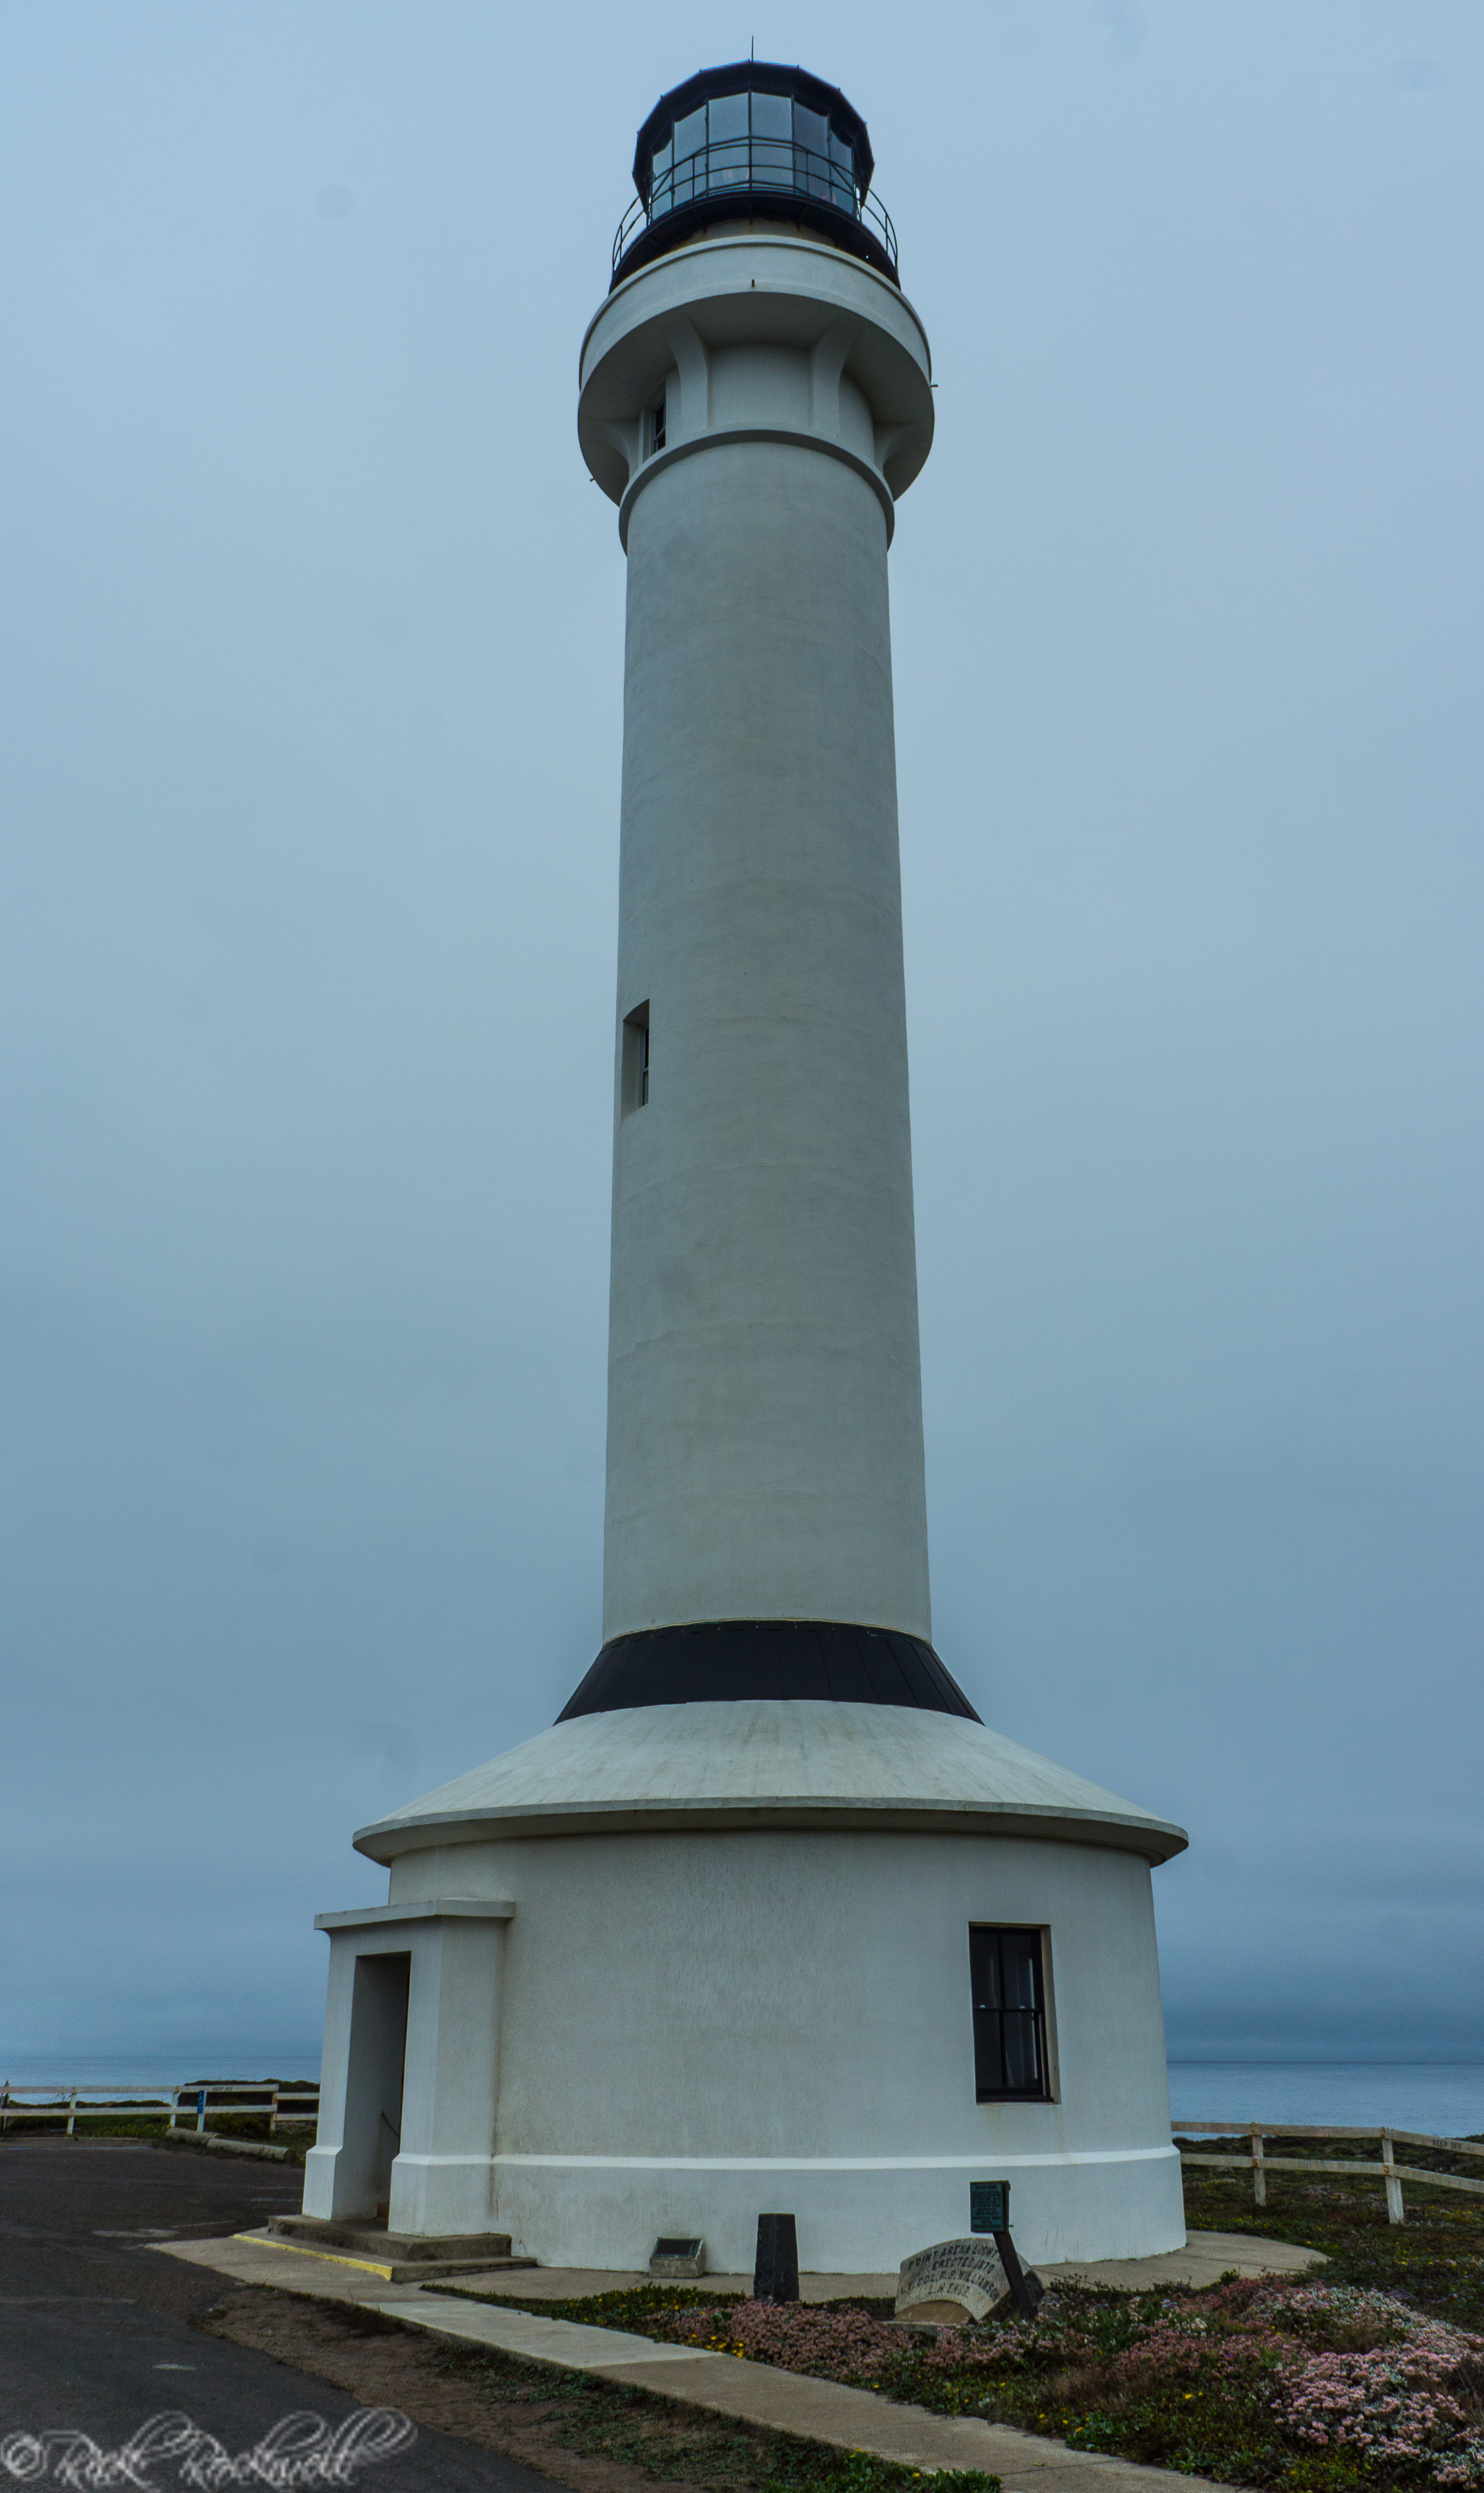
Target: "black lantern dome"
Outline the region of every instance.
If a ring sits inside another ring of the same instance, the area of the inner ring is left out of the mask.
[[[895,238],[890,220],[870,193],[873,160],[865,122],[840,92],[799,67],[748,61],[700,72],[660,99],[638,133],[633,172],[638,197],[621,225],[614,246],[614,285],[718,218],[779,221],[815,230],[897,282]]]

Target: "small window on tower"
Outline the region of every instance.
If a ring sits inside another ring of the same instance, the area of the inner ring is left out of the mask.
[[[621,1075],[621,1114],[625,1116],[648,1103],[650,1095],[650,1006],[648,1001],[626,1016],[623,1023]]]
[[[650,423],[651,436],[650,448],[651,454],[664,450],[666,443],[666,401],[662,397],[651,412]]]
[[[969,1934],[976,2100],[1049,2100],[1049,2087],[1043,1932],[1038,1929],[971,1926]]]

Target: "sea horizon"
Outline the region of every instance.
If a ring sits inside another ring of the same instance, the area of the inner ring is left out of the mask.
[[[1447,2136],[1484,2135],[1484,2061],[1322,2058],[1198,2058],[1171,2056],[1167,2063],[1172,2121],[1229,2121],[1234,2128],[1255,2121],[1345,2127],[1374,2123]],[[318,2083],[320,2052],[317,2042],[207,2046],[173,2051],[99,2052],[76,2049],[0,2051],[0,2080],[15,2088],[142,2090],[239,2080]]]

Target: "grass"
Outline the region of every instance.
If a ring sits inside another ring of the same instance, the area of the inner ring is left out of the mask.
[[[1465,2329],[1484,2331],[1484,2200],[1435,2191],[1408,2180],[1403,2187],[1408,2220],[1400,2228],[1388,2224],[1379,2183],[1268,2174],[1266,2208],[1255,2207],[1250,2178],[1193,2168],[1186,2173],[1186,2219],[1190,2228],[1260,2236],[1310,2247],[1328,2256],[1324,2281],[1373,2287],[1405,2297],[1415,2308]],[[1283,2151],[1276,2136],[1268,2141],[1270,2151]],[[1472,2167],[1484,2179],[1484,2164]]]

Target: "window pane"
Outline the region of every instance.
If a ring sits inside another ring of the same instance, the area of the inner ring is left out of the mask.
[[[1005,2005],[1000,1948],[997,1937],[992,1937],[987,1949],[984,1973],[984,1990],[985,2005],[997,2011]]]
[[[794,150],[791,142],[753,139],[751,149],[753,184],[759,189],[791,191],[794,187]]]
[[[999,1972],[998,1935],[990,1930],[971,1928],[971,1976],[975,2011],[987,2013],[1001,2006]]]
[[[710,105],[710,140],[713,144],[719,140],[745,138],[748,131],[748,96],[743,94],[712,99]]]
[[[668,138],[665,145],[654,152],[651,161],[651,175],[657,178],[669,170],[672,160],[672,147]]]
[[[833,200],[848,213],[855,213],[858,205],[855,178],[853,146],[832,126],[830,132],[830,147],[831,165],[830,188]]]
[[[1005,2078],[1008,2088],[1019,2091],[1039,2090],[1041,2082],[1040,2060],[1035,2016],[1009,2014],[1003,2020]]]
[[[794,131],[796,150],[795,187],[810,195],[824,197],[830,196],[829,133],[827,120],[796,102],[794,107]]]
[[[707,119],[704,105],[700,110],[687,116],[675,125],[674,137],[674,157],[677,165],[705,147],[707,135]]]
[[[1007,1933],[1003,1941],[1006,2007],[1032,2010],[1036,2006],[1035,1963],[1039,1951],[1035,1935],[1027,1933]]]
[[[748,144],[745,138],[716,142],[714,138],[708,149],[706,188],[712,190],[746,186],[748,179]]]
[[[751,128],[754,138],[790,140],[793,133],[792,101],[789,97],[754,92],[751,97]]]

